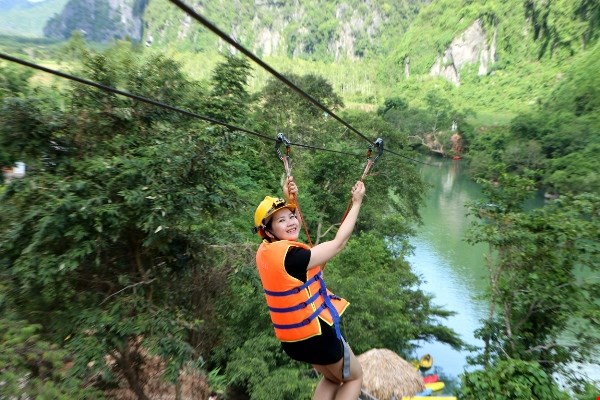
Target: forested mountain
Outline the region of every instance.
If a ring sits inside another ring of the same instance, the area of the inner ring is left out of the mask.
[[[430,0],[404,0],[391,4],[382,0],[331,2],[326,1],[292,2],[246,0],[234,2],[223,1],[205,2],[198,4],[190,3],[194,8],[259,55],[284,55],[319,60],[357,59],[376,55],[391,48],[419,11]],[[127,35],[135,40],[140,40],[139,32],[124,32],[123,27],[133,24],[137,28],[142,20],[145,25],[143,39],[151,47],[172,45],[197,51],[212,50],[218,43],[217,38],[169,2],[147,0],[125,1],[100,1],[70,0],[61,14],[50,21],[44,31],[47,36],[67,38],[73,30],[84,30],[90,40],[102,42]]]
[[[236,2],[216,1],[188,4],[260,57],[279,56],[288,59],[300,59],[326,64],[321,70],[343,94],[349,83],[336,76],[334,63],[349,62],[362,69],[363,81],[374,81],[378,91],[368,96],[358,93],[361,102],[381,103],[384,97],[402,95],[418,103],[436,82],[429,77],[439,76],[460,89],[444,88],[456,108],[499,113],[495,119],[507,122],[517,111],[540,103],[558,83],[564,71],[570,68],[573,56],[589,48],[600,34],[600,3],[592,0],[578,0],[566,2],[547,2],[536,0],[497,1],[407,0],[391,3],[379,0],[361,1],[317,1],[289,2],[245,0]],[[192,53],[208,55],[225,50],[224,42],[168,1],[142,0],[71,0],[60,14],[51,19],[45,27],[46,36],[68,38],[74,30],[83,31],[87,40],[104,42],[120,38],[129,38],[156,49],[168,47]],[[294,72],[308,66],[291,63],[288,67]],[[346,71],[341,73],[349,80],[355,80]]]
[[[600,3],[596,1],[580,0],[565,2],[546,2],[533,0],[493,1],[461,1],[439,0],[424,8],[394,49],[381,65],[379,77],[400,92],[418,95],[429,84],[420,82],[418,76],[440,76],[461,89],[451,92],[454,103],[466,108],[512,113],[542,102],[576,60],[573,56],[590,48],[600,34]]]
[[[479,75],[485,75],[494,70],[500,70],[536,59],[557,59],[562,61],[586,48],[600,33],[600,7],[597,1],[577,0],[566,2],[545,2],[533,0],[513,1],[465,1],[437,0],[429,7],[424,8],[406,35],[402,37],[390,58],[395,64],[409,63],[411,72],[416,74],[435,73],[450,76],[458,82],[462,67],[471,60],[479,64],[476,70]]]
[[[246,0],[237,2],[217,1],[204,3],[196,9],[258,55],[284,55],[324,61],[338,60],[342,58],[355,59],[374,56],[392,48],[422,7],[430,0],[403,0],[390,3],[382,0],[356,1],[313,1],[295,2]],[[215,44],[215,37],[170,4],[163,2],[151,1],[146,14],[147,27],[146,38],[153,43],[164,44],[178,41],[187,43],[193,50],[202,51]]]

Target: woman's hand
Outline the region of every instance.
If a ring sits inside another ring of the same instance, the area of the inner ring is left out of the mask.
[[[283,186],[283,190],[286,200],[289,201],[296,198],[298,191],[297,185],[295,183],[293,179],[293,176],[289,176],[285,182]]]
[[[355,203],[361,203],[365,194],[366,190],[366,189],[363,182],[361,181],[357,181],[353,187],[351,191],[352,195],[352,202]]]

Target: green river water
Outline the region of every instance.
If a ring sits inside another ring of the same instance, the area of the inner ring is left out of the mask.
[[[487,274],[483,257],[488,247],[484,245],[469,245],[464,238],[472,218],[467,216],[466,203],[482,197],[479,186],[468,178],[464,172],[462,161],[456,160],[442,160],[431,156],[422,160],[435,166],[423,165],[421,169],[422,178],[431,186],[424,205],[421,209],[423,224],[411,242],[415,248],[414,253],[409,259],[414,272],[422,277],[424,281],[421,289],[436,296],[433,302],[457,313],[444,322],[444,324],[456,330],[467,343],[478,345],[482,344],[472,334],[479,325],[479,320],[486,316],[487,304],[481,297],[487,285]],[[420,342],[417,357],[427,353],[432,354],[436,370],[446,375],[455,377],[464,371],[468,352],[459,352],[444,344]]]
[[[468,217],[465,203],[482,198],[480,187],[467,176],[464,161],[426,157],[421,160],[433,165],[421,165],[421,177],[431,186],[421,211],[423,225],[419,227],[417,235],[410,241],[415,248],[414,253],[409,259],[414,272],[425,280],[421,289],[435,296],[434,303],[443,306],[448,310],[455,311],[455,315],[444,321],[444,325],[448,326],[460,334],[463,340],[472,345],[479,346],[483,343],[474,337],[474,332],[480,325],[480,320],[486,317],[488,308],[486,300],[482,298],[488,284],[484,255],[488,250],[487,245],[470,245],[463,239],[474,217]],[[427,353],[433,355],[435,371],[450,378],[454,378],[473,367],[468,366],[466,360],[469,352],[453,350],[450,346],[440,343],[421,342],[416,343],[419,347],[415,356],[419,357]],[[584,368],[589,376],[595,379],[600,379],[600,366],[587,364]],[[543,205],[543,197],[539,195],[525,207],[535,207]]]

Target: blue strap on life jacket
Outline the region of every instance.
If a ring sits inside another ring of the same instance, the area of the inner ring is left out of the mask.
[[[324,308],[325,310],[326,306],[324,302],[320,307],[315,310],[309,317],[300,322],[292,324],[277,324],[273,323],[273,326],[278,329],[289,329],[298,328],[307,325],[321,313]]]
[[[281,308],[277,307],[269,307],[269,311],[282,313],[294,311],[304,308],[313,303],[322,295],[324,300],[321,306],[314,311],[309,317],[299,323],[289,324],[272,324],[278,329],[292,329],[304,326],[311,322],[314,319],[327,307],[330,311],[334,324],[336,335],[338,339],[342,339],[341,331],[339,327],[339,314],[331,301],[331,298],[337,298],[337,296],[327,294],[327,290],[325,282],[322,278],[322,271],[320,271],[298,287],[284,291],[271,291],[264,288],[265,294],[272,296],[285,296],[295,294],[305,289],[314,282],[318,281],[320,285],[320,290],[312,296],[306,302],[302,302],[294,306]]]
[[[337,310],[331,301],[330,297],[327,293],[327,289],[324,280],[320,278],[319,281],[321,289],[320,292],[324,293],[323,299],[324,297],[324,303],[329,310],[332,317],[337,338],[341,340],[342,339],[341,330],[339,326],[340,317]]]
[[[300,309],[305,308],[311,304],[316,301],[316,299],[320,296],[320,292],[317,292],[306,301],[294,306],[290,307],[268,307],[270,311],[275,312],[279,312],[281,313],[295,311]]]
[[[325,283],[323,279],[319,279],[320,284],[321,288],[320,292],[324,293],[324,302],[329,310],[332,317],[337,338],[341,341],[343,348],[343,358],[342,379],[348,379],[350,376],[350,350],[349,346],[346,341],[343,337],[341,333],[340,324],[340,316],[337,310],[331,301],[332,298],[338,297],[334,295],[327,295],[327,291]]]
[[[306,289],[311,284],[315,281],[322,280],[322,271],[319,271],[317,274],[298,287],[285,291],[272,291],[265,289],[263,290],[267,295],[281,297],[290,295],[298,293],[302,290]]]

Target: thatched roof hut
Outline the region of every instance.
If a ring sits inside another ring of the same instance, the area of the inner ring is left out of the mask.
[[[424,383],[422,377],[411,363],[407,362],[391,350],[385,349],[372,349],[358,356],[363,370],[363,392],[379,400],[391,400],[402,399],[403,396],[413,396],[425,389]]]

